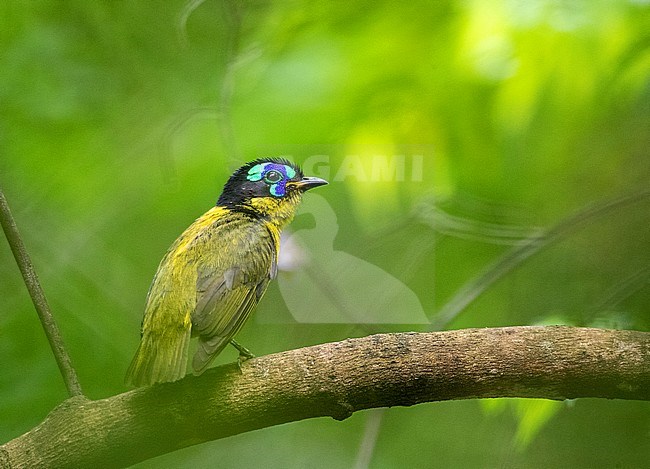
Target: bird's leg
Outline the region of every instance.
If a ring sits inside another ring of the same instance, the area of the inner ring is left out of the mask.
[[[253,353],[252,353],[245,347],[240,344],[232,338],[230,342],[239,352],[237,363],[240,372],[241,374],[241,366],[243,362],[251,358],[255,357]]]
[[[245,360],[256,357],[256,356],[245,347],[237,342],[236,340],[232,339],[230,341],[231,345],[235,347],[239,352],[240,356],[245,358]]]

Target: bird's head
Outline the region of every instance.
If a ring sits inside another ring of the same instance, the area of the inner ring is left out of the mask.
[[[306,177],[298,165],[282,158],[262,158],[248,163],[236,170],[225,185],[217,204],[231,209],[252,212],[257,215],[266,217],[281,226],[291,220],[304,192],[315,187],[327,184],[325,180],[315,177]]]

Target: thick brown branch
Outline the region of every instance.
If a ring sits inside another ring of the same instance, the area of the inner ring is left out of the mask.
[[[98,401],[87,401],[80,397],[68,400],[50,414],[42,424],[0,448],[0,465],[8,467],[119,467],[188,446],[256,429],[308,418],[327,416],[342,420],[356,411],[375,407],[408,406],[424,402],[454,399],[505,397],[530,397],[556,399],[591,397],[650,400],[650,333],[563,327],[511,327],[488,329],[471,329],[443,332],[382,334],[294,350],[245,361],[241,375],[234,364],[211,369],[200,377],[188,377],[178,382],[139,389]]]

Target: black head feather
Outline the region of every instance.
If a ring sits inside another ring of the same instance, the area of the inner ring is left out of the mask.
[[[289,168],[285,183],[288,181],[298,181],[302,180],[304,176],[300,167],[296,164],[284,158],[259,158],[242,166],[234,172],[225,185],[221,195],[218,200],[217,205],[224,206],[236,206],[244,204],[248,200],[254,197],[282,197],[271,193],[272,185],[262,179],[258,179],[249,173],[256,166],[268,163]]]

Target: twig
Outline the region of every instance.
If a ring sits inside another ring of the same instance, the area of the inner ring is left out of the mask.
[[[380,409],[375,409],[371,412],[369,412],[365,425],[354,468],[357,469],[365,469],[369,467],[376,448],[378,438],[387,409],[385,407]]]
[[[60,333],[48,304],[34,268],[18,230],[3,192],[0,188],[0,221],[6,237],[22,275],[28,291],[37,312],[70,396],[76,396],[83,395],[77,376],[66,351]]]
[[[542,234],[533,236],[523,241],[487,267],[484,271],[461,287],[455,295],[439,310],[433,323],[431,329],[438,330],[446,328],[460,313],[489,287],[527,259],[539,251],[562,239],[567,233],[583,224],[608,214],[623,207],[642,201],[650,197],[650,191],[643,190],[588,207],[566,218]]]

